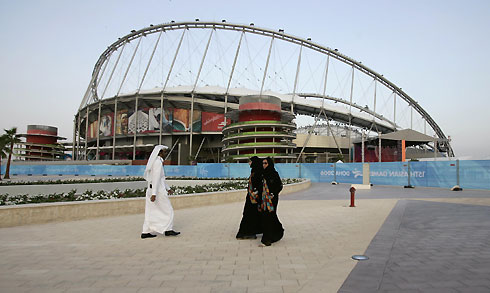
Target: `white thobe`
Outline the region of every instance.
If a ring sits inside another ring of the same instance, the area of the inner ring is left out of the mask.
[[[145,216],[142,233],[159,233],[163,234],[165,231],[173,230],[173,224],[174,212],[170,201],[168,197],[168,190],[171,188],[166,184],[162,158],[158,157],[152,165],[151,174],[151,185],[149,182],[146,193]],[[151,196],[156,194],[156,198],[154,202],[151,201]]]

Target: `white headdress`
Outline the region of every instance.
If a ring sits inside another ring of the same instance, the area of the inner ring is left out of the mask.
[[[154,163],[158,158],[158,156],[159,152],[163,149],[168,149],[168,147],[163,145],[159,145],[155,146],[149,158],[145,169],[144,176],[145,180],[151,183],[151,170]]]

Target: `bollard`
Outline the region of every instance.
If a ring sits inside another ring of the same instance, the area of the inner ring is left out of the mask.
[[[355,202],[355,193],[356,189],[353,187],[352,186],[349,190],[351,195],[351,202],[350,207],[355,207],[354,200]]]

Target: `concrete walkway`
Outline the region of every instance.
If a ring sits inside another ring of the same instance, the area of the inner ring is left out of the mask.
[[[490,292],[490,206],[486,206],[409,200],[400,200],[387,220],[371,243],[366,252],[371,259],[367,261],[362,261],[356,266],[342,286],[340,292],[486,292]]]
[[[0,229],[0,292],[286,292],[363,292],[471,292],[490,292],[490,206],[490,191],[473,191],[453,192],[441,189],[417,188],[410,191],[399,187],[375,187],[369,191],[359,191],[355,209],[348,207],[348,185],[313,184],[309,190],[281,197],[278,214],[285,228],[285,238],[270,247],[258,247],[259,239],[238,241],[234,238],[241,218],[243,203],[236,203],[177,210],[175,218],[175,228],[183,234],[174,238],[161,236],[151,239],[139,239],[144,215],[134,215]],[[350,258],[355,254],[368,254],[371,260],[358,263]],[[449,280],[457,274],[463,275],[458,279]],[[482,252],[484,258],[478,258],[478,252]],[[420,199],[425,200],[406,200],[401,198]],[[416,279],[419,285],[411,286]]]

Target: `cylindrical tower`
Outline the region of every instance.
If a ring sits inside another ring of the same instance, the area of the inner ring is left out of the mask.
[[[280,162],[288,162],[295,158],[293,151],[296,145],[291,142],[296,136],[292,131],[296,129],[296,125],[292,122],[294,115],[281,111],[281,100],[277,97],[266,95],[259,96],[255,95],[241,97],[239,101],[239,109],[228,113],[227,116],[232,120],[231,124],[223,128],[223,148],[224,160],[234,162],[246,161],[253,156],[265,157],[269,156]]]
[[[57,129],[56,127],[41,125],[27,125],[27,134],[21,134],[18,136],[26,138],[26,142],[17,144],[21,147],[16,148],[16,156],[28,160],[64,160],[64,146],[58,143],[58,139],[65,139],[67,138],[57,136]]]

